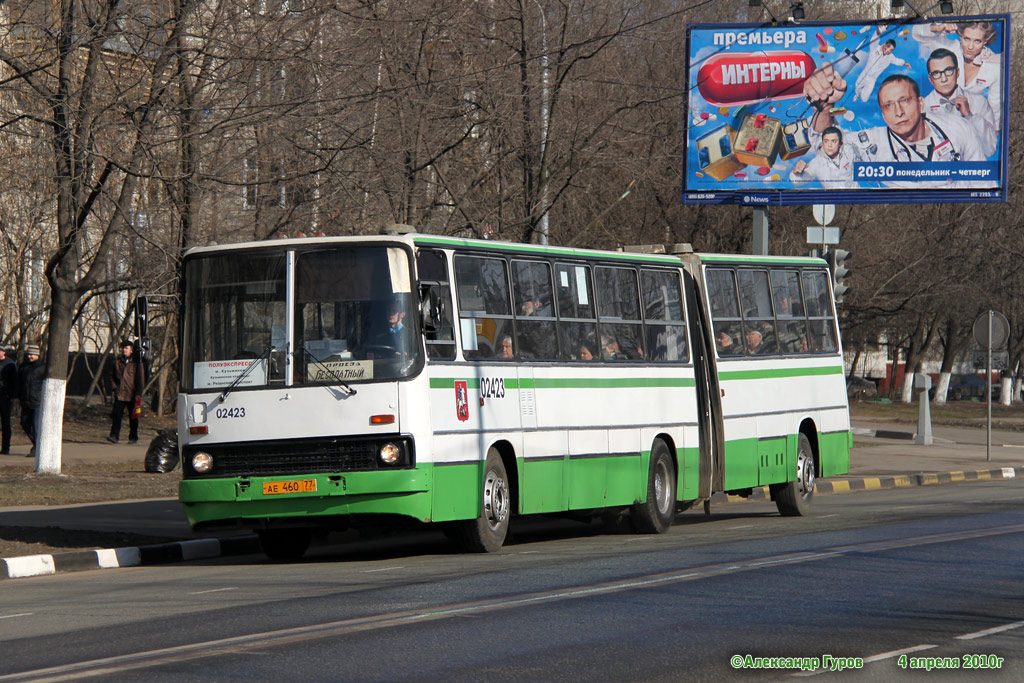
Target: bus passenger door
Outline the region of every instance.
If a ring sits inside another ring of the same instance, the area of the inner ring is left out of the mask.
[[[715,492],[724,489],[724,455],[721,395],[718,380],[718,371],[707,320],[704,309],[697,298],[697,283],[689,270],[684,268],[684,283],[691,343],[691,355],[694,367],[696,390],[697,421],[698,425],[700,461],[699,472],[699,497],[707,499]]]

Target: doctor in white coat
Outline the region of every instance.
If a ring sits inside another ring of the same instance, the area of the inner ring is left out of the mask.
[[[871,95],[878,78],[889,65],[911,68],[909,64],[893,54],[896,44],[892,38],[879,45],[879,36],[882,30],[879,26],[872,36],[869,46],[866,65],[856,81],[855,88],[854,102],[858,101],[867,102],[871,99]]]
[[[928,116],[924,114],[924,100],[915,80],[900,73],[885,78],[878,90],[878,103],[886,125],[862,130],[864,161],[914,163],[927,162],[938,164],[952,162],[985,160],[974,129],[960,117],[943,113]],[[812,120],[812,129],[822,131],[834,124],[830,106],[842,98],[847,88],[845,80],[827,64],[809,77],[804,85],[805,96],[819,108]],[[960,181],[948,177],[940,179],[923,179],[891,180],[879,178],[885,188],[915,189],[990,187],[996,183],[985,181]]]
[[[990,21],[973,21],[956,24],[947,23],[918,24],[911,29],[911,36],[930,49],[945,48],[954,53],[960,66],[956,82],[965,92],[980,95],[985,95],[995,117],[997,132],[1001,129],[1002,105],[1002,91],[1001,56],[988,47],[998,34]],[[947,36],[956,36],[954,41]]]
[[[995,115],[985,97],[979,94],[965,91],[957,82],[959,67],[955,53],[940,47],[932,53],[927,62],[929,79],[934,88],[925,98],[925,113],[930,116],[941,113],[960,116],[974,127],[984,155],[988,158],[996,152],[998,137],[998,128],[996,124]]]
[[[808,137],[818,152],[810,162],[799,160],[789,175],[790,180],[796,187],[817,180],[825,189],[847,189],[860,187],[854,180],[853,163],[861,160],[857,147],[843,144],[842,130],[835,126],[829,126],[819,134],[811,128],[808,132]]]

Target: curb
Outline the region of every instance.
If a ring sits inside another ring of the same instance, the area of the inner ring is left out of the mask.
[[[856,436],[863,436],[879,438],[913,440],[916,434],[912,432],[895,431],[885,430],[878,430],[854,428],[850,431]]]
[[[260,553],[257,535],[191,540],[154,545],[111,549],[98,549],[0,559],[0,579],[22,578],[68,572],[136,566],[155,565]],[[950,484],[962,482],[1013,479],[1019,474],[1024,477],[1024,468],[1004,467],[1000,469],[899,475],[884,477],[866,477],[815,482],[816,493],[847,493],[858,491]],[[752,487],[750,494],[745,496],[720,492],[712,495],[711,503],[736,503],[748,500],[769,500],[769,486]]]
[[[146,546],[111,549],[84,550],[53,554],[43,554],[0,559],[0,579],[32,577],[67,572],[149,565],[165,564],[229,556],[259,553],[258,537],[248,536],[191,540]]]
[[[883,477],[863,477],[826,481],[818,479],[815,483],[815,493],[847,493],[855,491],[874,490],[948,484],[969,481],[981,481],[1011,479],[1016,478],[1017,474],[1024,476],[1024,468],[1003,467],[998,469],[898,475]],[[744,496],[719,492],[712,495],[711,503],[733,503],[751,499],[770,499],[769,486],[760,486],[752,489],[750,495]]]

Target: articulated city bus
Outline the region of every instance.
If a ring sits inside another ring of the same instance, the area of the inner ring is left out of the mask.
[[[503,545],[511,518],[522,514],[627,514],[638,533],[663,533],[678,511],[722,491],[743,496],[764,485],[784,516],[805,514],[814,492],[815,477],[847,473],[851,435],[839,335],[827,266],[820,259],[664,253],[598,251],[405,234],[364,237],[302,238],[191,249],[184,258],[181,387],[177,410],[183,476],[179,495],[193,528],[253,527],[268,557],[300,558],[315,533],[369,524],[438,523],[467,550],[495,552]]]

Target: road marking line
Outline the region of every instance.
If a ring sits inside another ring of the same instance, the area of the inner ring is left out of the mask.
[[[880,661],[907,654],[934,648],[938,645],[926,644],[920,645],[879,654],[868,657],[863,660],[865,664],[871,662]]]
[[[218,592],[229,591],[237,590],[237,587],[228,587],[224,588],[212,589],[202,591],[189,593],[189,595],[198,595]]]
[[[16,614],[4,615],[0,615],[0,619],[14,618],[18,617],[29,616],[33,615],[35,613],[18,613]]]
[[[755,525],[742,525],[740,526],[728,527],[727,530],[731,530],[749,528],[751,528]]]
[[[836,517],[839,515],[837,514],[829,514],[827,515],[821,515],[817,517],[820,519],[832,517]]]
[[[401,566],[395,566],[393,567],[388,567],[377,569],[365,570],[361,573],[371,573],[389,571],[405,568]]]
[[[956,639],[965,640],[971,640],[1018,628],[1024,625],[1024,620],[979,631],[967,634],[956,636]]]
[[[866,664],[887,659],[914,652],[930,649],[937,647],[936,645],[926,644],[879,654],[868,657],[863,659],[863,663]],[[791,675],[795,677],[806,677],[830,672],[828,669],[822,668],[811,671],[799,672]]]
[[[421,623],[480,613],[492,612],[668,585],[726,575],[738,571],[758,571],[768,565],[794,565],[857,553],[873,552],[1024,532],[1024,523],[975,530],[933,534],[918,537],[840,546],[817,552],[798,552],[653,574],[627,579],[580,585],[545,591],[515,594],[500,599],[484,599],[417,609],[385,613],[223,638],[72,663],[0,676],[0,681],[31,679],[38,681],[76,681],[87,676],[99,677],[186,661],[193,662],[198,658],[246,652],[258,648],[265,648]]]

